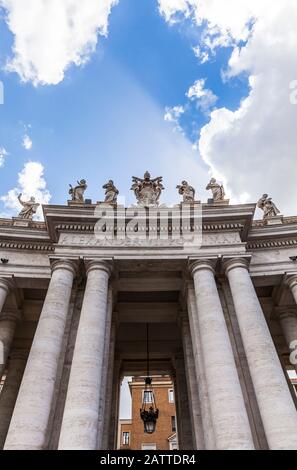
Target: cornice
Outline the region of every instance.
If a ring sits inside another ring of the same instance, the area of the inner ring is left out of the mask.
[[[48,252],[53,252],[55,247],[51,244],[47,243],[41,243],[21,241],[4,241],[0,240],[0,248],[4,249],[25,250]]]
[[[293,247],[297,246],[297,238],[293,239],[290,239],[286,240],[282,239],[278,239],[272,240],[273,239],[249,241],[247,243],[247,250],[263,249],[280,248],[284,248]]]

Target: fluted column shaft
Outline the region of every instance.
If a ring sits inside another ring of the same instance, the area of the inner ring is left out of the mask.
[[[225,266],[231,290],[236,313],[244,347],[254,387],[267,439],[270,449],[297,449],[297,413],[286,382],[266,321],[248,270],[248,262],[244,259],[233,259],[226,262]]]
[[[9,280],[5,278],[0,278],[0,313],[1,313],[6,300],[10,290],[11,286]]]
[[[55,382],[64,333],[66,320],[75,272],[75,263],[67,260],[59,260],[52,265],[52,275],[32,345],[21,385],[8,432],[4,448],[9,449],[39,450],[44,448],[47,428],[55,386]]]
[[[58,449],[70,449],[93,450],[97,448],[97,432],[100,404],[100,395],[103,372],[104,338],[106,331],[108,288],[110,272],[110,265],[104,261],[95,261],[89,263],[87,267],[87,281],[76,340],[67,393]]]
[[[250,427],[239,380],[229,336],[214,276],[214,270],[210,261],[198,261],[193,264],[192,269],[194,281],[200,332],[200,338],[202,346],[206,378],[217,450],[240,449],[253,449],[254,446]]]
[[[27,351],[15,350],[10,354],[9,365],[3,389],[0,395],[0,449],[3,448],[12,415],[20,386],[28,355]]]

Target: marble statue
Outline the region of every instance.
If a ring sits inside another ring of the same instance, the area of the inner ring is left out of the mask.
[[[117,202],[117,197],[119,193],[118,189],[115,186],[112,180],[109,180],[103,187],[104,190],[105,188],[105,198],[104,203],[109,204],[116,204]]]
[[[19,218],[27,220],[31,220],[33,219],[33,215],[36,213],[38,208],[40,204],[36,202],[35,198],[31,197],[29,201],[25,201],[21,200],[22,194],[18,194],[18,199],[23,208],[19,214],[18,217]]]
[[[81,181],[77,181],[77,186],[74,187],[73,188],[71,184],[68,185],[70,186],[69,193],[71,195],[72,199],[72,201],[83,203],[84,203],[84,193],[87,188],[86,180],[84,179],[79,180]]]
[[[272,219],[270,218],[277,217],[280,213],[280,211],[272,201],[272,199],[268,197],[268,194],[263,194],[263,195],[259,200],[256,206],[262,210],[263,210],[263,220]]]
[[[183,196],[183,203],[193,203],[195,200],[195,189],[186,182],[188,181],[182,181],[181,185],[179,185],[176,187],[179,191],[178,190],[179,194]]]
[[[206,190],[211,190],[213,195],[213,201],[215,202],[220,201],[224,201],[225,197],[225,193],[223,185],[218,184],[215,178],[212,178],[206,188]]]
[[[159,177],[152,179],[150,174],[148,171],[144,174],[144,178],[132,177],[132,185],[131,190],[133,190],[137,200],[138,205],[144,207],[158,207],[159,203],[159,199],[162,191],[164,187],[162,183],[162,177]]]

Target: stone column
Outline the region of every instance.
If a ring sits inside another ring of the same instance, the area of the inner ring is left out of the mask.
[[[99,410],[98,423],[97,436],[98,440],[97,445],[97,449],[102,449],[103,441],[104,427],[105,411],[107,400],[107,383],[108,379],[109,357],[111,352],[110,350],[112,322],[113,304],[113,300],[112,287],[109,285],[108,296],[107,309],[106,328],[104,342],[104,346],[103,365],[101,385],[100,398]]]
[[[8,295],[11,288],[11,284],[9,280],[9,279],[4,278],[0,278],[0,313],[1,313],[6,300]]]
[[[9,355],[15,332],[16,326],[20,316],[18,310],[5,310],[5,312],[1,314],[0,319],[0,376],[2,375],[4,370],[8,355]]]
[[[28,355],[28,351],[20,350],[13,350],[10,356],[7,373],[3,389],[0,394],[0,449],[3,448],[12,415],[20,386]]]
[[[200,260],[193,263],[191,267],[194,281],[201,341],[203,352],[204,366],[216,444],[217,450],[246,449],[254,449],[253,440],[235,363],[232,349],[222,308],[220,301],[214,276],[214,268],[212,262],[207,260]]]
[[[191,341],[191,335],[188,320],[183,314],[181,320],[181,331],[184,355],[185,369],[188,392],[188,400],[192,425],[192,430],[195,449],[200,450],[205,449],[204,437],[201,413],[200,399],[196,377],[194,358]]]
[[[228,277],[236,313],[246,355],[264,427],[269,447],[274,450],[285,449],[297,449],[297,413],[284,376],[266,321],[248,270],[248,263],[246,259],[234,258],[225,263],[226,272]]]
[[[180,354],[175,356],[175,360],[174,360],[176,372],[176,392],[175,399],[176,405],[178,401],[178,409],[177,407],[178,415],[177,419],[178,421],[178,427],[179,449],[182,450],[191,450],[195,444],[193,441],[194,437],[192,431],[190,414],[189,405],[188,394],[185,371],[185,363],[182,354]]]
[[[5,444],[4,449],[27,450],[36,450],[43,449],[46,436],[48,422],[50,414],[55,385],[55,381],[62,344],[73,281],[76,270],[75,262],[68,260],[58,260],[52,264],[52,275],[32,345],[21,385],[11,421]]]
[[[214,432],[210,408],[209,398],[205,374],[201,342],[200,337],[201,337],[199,328],[197,308],[194,287],[189,285],[187,295],[187,304],[193,351],[196,375],[196,379],[198,387],[202,421],[205,446],[206,450],[212,450],[216,449]]]
[[[87,267],[87,281],[76,340],[70,375],[58,449],[67,449],[95,450],[97,446],[97,432],[99,413],[101,384],[103,375],[104,337],[106,333],[108,286],[111,268],[108,262],[101,260],[88,262]]]
[[[276,310],[278,314],[279,322],[289,351],[295,350],[295,347],[292,348],[291,345],[292,343],[297,344],[297,310],[291,307],[278,307]],[[295,366],[297,372],[297,363]]]
[[[292,275],[287,278],[287,283],[291,291],[293,296],[296,303],[297,305],[297,275]]]

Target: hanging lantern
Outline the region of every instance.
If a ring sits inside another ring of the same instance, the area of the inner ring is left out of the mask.
[[[158,419],[159,411],[156,405],[153,388],[152,387],[152,379],[149,372],[149,355],[148,332],[148,323],[146,326],[146,331],[147,335],[146,339],[147,355],[147,375],[145,379],[145,387],[143,395],[143,400],[142,407],[140,410],[140,416],[143,422],[144,426],[144,433],[151,434],[155,432],[157,419]]]

